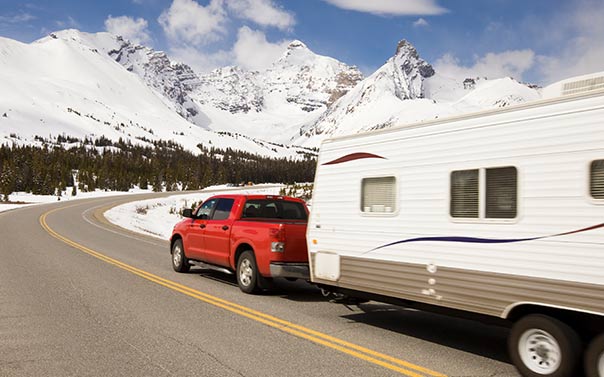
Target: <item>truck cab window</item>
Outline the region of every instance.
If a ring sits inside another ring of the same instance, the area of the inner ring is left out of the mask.
[[[307,220],[307,214],[303,203],[298,202],[269,199],[254,199],[246,202],[243,213],[242,218],[282,219],[293,220]]]
[[[234,203],[234,199],[219,199],[219,200],[214,211],[212,215],[212,220],[223,220],[228,218],[229,216]]]
[[[197,217],[201,219],[208,219],[212,211],[218,200],[217,199],[213,199],[205,202],[201,205],[197,211],[196,216]]]

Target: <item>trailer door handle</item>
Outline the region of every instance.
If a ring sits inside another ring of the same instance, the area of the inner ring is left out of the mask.
[[[222,228],[222,230],[226,231],[227,230],[230,228],[226,225],[225,224]]]
[[[198,226],[202,229],[203,229],[207,226],[205,224],[201,224]]]

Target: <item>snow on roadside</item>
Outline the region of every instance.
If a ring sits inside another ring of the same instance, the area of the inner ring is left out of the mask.
[[[247,194],[278,195],[283,185],[259,185],[242,188],[235,188],[222,185],[209,187],[198,193],[188,194],[177,194],[167,197],[131,202],[114,207],[103,214],[107,220],[123,228],[136,232],[166,240],[170,237],[174,225],[182,219],[179,213],[182,208],[190,208],[193,203],[199,203],[213,195],[232,193],[237,194]]]
[[[67,201],[119,195],[134,194],[151,193],[153,190],[132,189],[127,192],[117,191],[109,191],[97,190],[93,192],[82,192],[78,190],[76,196],[71,196],[72,187],[68,187],[62,194],[61,196],[51,195],[35,195],[30,193],[20,192],[15,192],[9,195],[9,203],[0,202],[0,212],[2,212],[14,209],[38,204],[51,203],[59,201]]]

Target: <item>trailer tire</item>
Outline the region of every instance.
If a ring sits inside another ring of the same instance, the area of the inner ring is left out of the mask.
[[[181,239],[177,239],[172,245],[171,254],[172,266],[174,271],[184,273],[188,272],[190,268],[189,261],[185,254],[183,244]]]
[[[603,333],[593,339],[588,346],[585,355],[585,372],[587,377],[604,377],[604,333]]]
[[[514,324],[508,339],[508,350],[513,363],[523,377],[572,377],[576,375],[581,353],[581,342],[577,333],[564,323],[554,318],[538,314],[532,314],[522,318]]]
[[[259,290],[259,274],[254,254],[251,250],[245,250],[240,256],[237,262],[236,274],[239,288],[244,292],[250,294],[257,293]]]

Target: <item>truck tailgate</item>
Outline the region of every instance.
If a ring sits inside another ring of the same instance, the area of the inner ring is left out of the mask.
[[[308,260],[306,237],[307,222],[287,222],[284,223],[286,243],[282,261],[293,262],[307,262]]]

